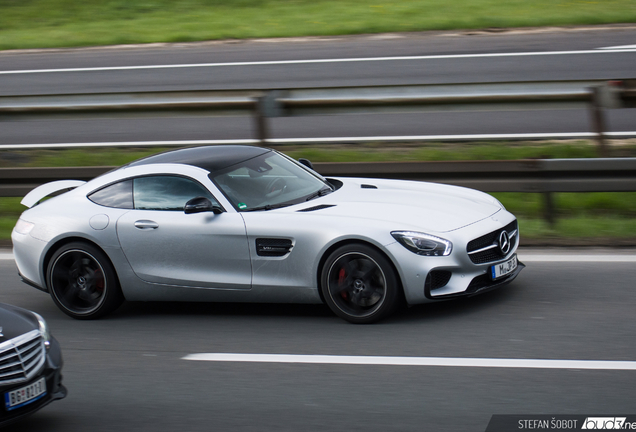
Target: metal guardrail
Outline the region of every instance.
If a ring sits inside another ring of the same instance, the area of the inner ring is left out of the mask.
[[[488,192],[527,192],[542,193],[545,198],[545,218],[552,224],[555,212],[551,194],[557,192],[636,192],[636,158],[610,158],[608,159],[563,159],[541,160],[484,161],[434,162],[315,163],[313,168],[324,176],[404,179],[436,182],[474,188]],[[38,185],[51,181],[67,179],[89,180],[116,167],[59,167],[57,168],[0,168],[0,196],[23,196]]]
[[[555,81],[492,83],[411,85],[319,88],[276,90],[141,92],[133,93],[81,94],[29,96],[0,96],[0,118],[10,116],[69,116],[88,115],[100,117],[144,113],[169,112],[176,115],[198,111],[210,115],[254,115],[257,140],[263,144],[270,138],[268,120],[273,117],[347,113],[434,111],[457,110],[534,109],[590,108],[593,128],[597,135],[600,156],[606,156],[604,108],[636,107],[636,80],[609,81],[587,80],[583,81]]]

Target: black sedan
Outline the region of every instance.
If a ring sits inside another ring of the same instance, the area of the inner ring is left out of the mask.
[[[64,398],[68,392],[61,382],[62,378],[61,371],[63,362],[59,343],[51,335],[44,319],[36,313],[10,305],[0,303],[0,393],[3,407],[0,411],[0,425],[4,425],[36,411],[55,400]]]

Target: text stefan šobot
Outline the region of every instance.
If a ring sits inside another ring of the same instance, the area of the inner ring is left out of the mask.
[[[578,420],[566,420],[554,419],[548,420],[533,419],[529,420],[518,420],[518,429],[551,429],[572,430],[577,428],[577,424]]]

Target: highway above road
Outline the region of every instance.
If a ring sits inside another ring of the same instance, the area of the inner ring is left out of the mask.
[[[147,91],[273,89],[357,86],[562,80],[620,79],[633,78],[636,67],[636,26],[611,26],[579,29],[555,29],[501,32],[444,32],[250,41],[231,41],[190,44],[161,44],[146,46],[0,52],[0,95],[31,95]],[[410,136],[559,133],[567,135],[591,131],[589,113],[582,109],[551,111],[527,111],[445,112],[323,116],[277,118],[272,121],[272,138],[318,138]],[[154,117],[90,119],[3,119],[0,144],[75,143],[111,142],[221,140],[255,138],[253,120],[247,117],[163,116]],[[636,132],[635,109],[608,111],[608,127],[610,131],[622,133]]]
[[[636,396],[636,319],[634,311],[636,268],[636,249],[579,250],[520,249],[519,257],[528,266],[515,281],[505,288],[475,297],[413,307],[377,325],[351,325],[332,315],[326,306],[165,303],[126,303],[113,316],[97,321],[75,321],[58,310],[48,295],[20,282],[9,251],[0,252],[0,301],[31,309],[44,316],[61,345],[65,359],[64,381],[70,393],[66,399],[53,403],[7,431],[55,432],[132,430],[145,431],[398,431],[484,431],[492,414],[551,415],[633,415]]]

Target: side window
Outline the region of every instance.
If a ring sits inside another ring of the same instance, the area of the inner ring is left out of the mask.
[[[186,202],[193,198],[200,197],[206,197],[211,200],[213,204],[219,205],[207,189],[197,182],[186,178],[175,176],[148,176],[133,179],[134,208],[144,210],[156,210],[183,211]]]
[[[88,198],[95,203],[103,206],[126,209],[133,209],[133,183],[131,179],[117,183],[113,184],[90,194]]]

